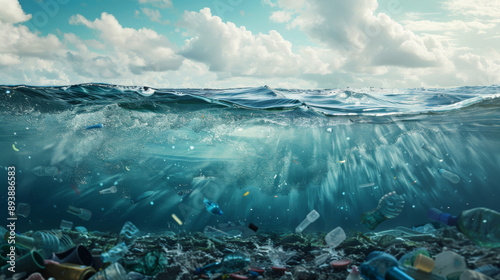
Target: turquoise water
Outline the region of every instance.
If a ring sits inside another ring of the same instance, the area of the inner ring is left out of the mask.
[[[435,207],[457,214],[466,209],[483,206],[499,211],[500,121],[500,87],[466,87],[446,89],[375,89],[289,90],[264,87],[236,89],[158,89],[97,84],[60,87],[0,86],[0,105],[1,165],[3,170],[9,166],[16,167],[16,202],[31,204],[31,214],[18,219],[18,231],[58,228],[62,218],[91,230],[118,231],[126,221],[132,221],[140,230],[151,231],[203,230],[206,226],[219,227],[227,223],[245,227],[252,222],[262,230],[292,231],[314,208],[321,216],[303,232],[328,231],[340,225],[344,230],[369,231],[360,222],[361,213],[374,209],[382,196],[393,191],[405,198],[405,205],[400,215],[379,225],[377,231],[401,225],[411,227],[429,222],[426,216],[428,208]],[[92,218],[87,222],[66,211],[69,205],[92,211]],[[204,197],[219,205],[224,215],[214,215],[205,210]],[[456,185],[437,172],[442,168],[458,175],[461,179]],[[134,204],[130,201],[148,190],[152,195]],[[33,170],[39,166],[52,168],[45,177]],[[98,194],[102,190],[116,185],[116,193]],[[103,128],[89,129],[85,127],[101,123]],[[7,184],[7,170],[0,177]],[[176,223],[171,214],[176,215],[183,225]],[[7,190],[0,196],[6,201]]]

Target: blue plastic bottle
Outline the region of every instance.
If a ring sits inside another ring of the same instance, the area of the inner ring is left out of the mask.
[[[366,261],[360,265],[360,269],[361,275],[364,279],[369,280],[415,280],[409,276],[399,268],[399,264],[395,257],[391,255],[384,252],[378,251],[373,251],[366,257]]]
[[[490,209],[481,207],[463,211],[458,217],[441,211],[435,208],[431,208],[428,213],[428,217],[434,220],[441,222],[450,226],[456,226],[458,230],[467,236],[474,243],[479,246],[493,248],[500,247],[500,213]]]

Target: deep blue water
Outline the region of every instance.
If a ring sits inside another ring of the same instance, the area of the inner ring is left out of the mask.
[[[389,89],[369,88],[355,89],[307,90],[272,89],[267,87],[232,89],[160,89],[93,84],[59,87],[0,86],[0,115],[1,183],[7,187],[7,166],[16,166],[16,202],[31,204],[31,212],[27,218],[19,217],[18,231],[58,228],[62,218],[92,230],[118,231],[125,221],[132,221],[140,230],[153,231],[201,230],[205,227],[231,222],[245,226],[252,222],[263,230],[292,231],[312,209],[322,216],[304,231],[329,231],[339,225],[346,230],[368,231],[360,223],[360,214],[376,207],[380,198],[392,190],[404,196],[406,203],[401,215],[381,224],[376,230],[402,226],[411,227],[429,222],[425,215],[431,206],[457,214],[462,210],[482,206],[500,211],[500,86],[451,88]],[[65,211],[69,205],[90,210],[93,214],[91,221],[85,221]],[[202,201],[205,197],[219,204],[224,215],[218,216],[208,213]],[[460,176],[459,184],[450,183],[437,172],[441,167]],[[31,171],[38,166],[57,168],[57,175],[39,176]],[[146,191],[155,191],[154,195],[134,205],[128,199]],[[117,193],[100,195],[98,191],[116,185]],[[1,207],[6,209],[7,189],[3,188]],[[175,213],[184,223],[181,227],[171,217]],[[86,126],[102,123],[102,128],[86,130]]]

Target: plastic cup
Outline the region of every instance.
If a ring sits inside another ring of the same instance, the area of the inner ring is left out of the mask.
[[[325,236],[325,240],[329,247],[335,248],[341,244],[346,238],[346,234],[345,233],[341,227],[337,227],[331,231]]]
[[[431,258],[422,254],[418,254],[415,259],[413,266],[418,269],[423,271],[429,273],[433,270],[434,266],[434,260]]]

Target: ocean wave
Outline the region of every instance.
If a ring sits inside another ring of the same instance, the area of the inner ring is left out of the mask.
[[[4,110],[32,110],[36,107],[48,109],[63,110],[76,106],[84,106],[118,104],[123,107],[135,107],[141,104],[162,104],[171,105],[188,103],[203,106],[210,104],[217,106],[231,107],[255,110],[278,111],[299,109],[308,110],[327,116],[373,116],[408,115],[450,112],[483,105],[500,106],[500,86],[461,87],[446,89],[435,88],[403,89],[385,89],[375,88],[345,89],[308,90],[290,89],[273,89],[267,86],[248,88],[214,89],[175,89],[88,83],[67,86],[51,87],[39,87],[23,85],[13,86],[1,86],[0,107]]]

